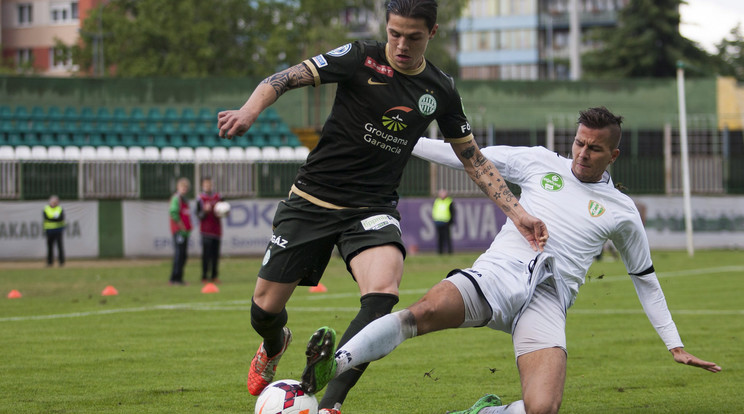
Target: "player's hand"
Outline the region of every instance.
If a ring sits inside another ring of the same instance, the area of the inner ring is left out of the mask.
[[[205,203],[204,206],[204,210],[205,212],[209,212],[213,210],[213,204],[211,203]]]
[[[529,243],[533,250],[542,252],[549,237],[546,225],[540,220],[526,213],[517,220],[512,220],[520,232]]]
[[[224,138],[231,139],[237,136],[243,135],[252,125],[255,121],[256,117],[251,117],[247,111],[241,109],[239,110],[232,110],[222,111],[218,113],[218,119],[219,137]]]
[[[681,346],[676,348],[672,348],[670,351],[673,355],[675,361],[682,364],[698,367],[714,373],[721,372],[721,367],[717,365],[713,362],[704,361],[687,352]]]

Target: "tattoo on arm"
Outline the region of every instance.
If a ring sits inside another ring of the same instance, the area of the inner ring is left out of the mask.
[[[281,72],[275,74],[264,79],[261,83],[268,84],[273,88],[276,94],[277,98],[288,90],[314,84],[314,78],[311,71],[309,69],[304,63],[300,63]]]
[[[473,157],[475,153],[475,148],[474,146],[470,146],[461,152],[461,156],[466,159],[469,159]]]

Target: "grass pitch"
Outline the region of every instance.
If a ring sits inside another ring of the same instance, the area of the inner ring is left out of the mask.
[[[0,264],[0,413],[252,413],[255,400],[244,387],[248,366],[260,340],[249,324],[250,299],[261,259],[222,259],[221,268],[222,283],[218,294],[200,294],[199,259],[192,256],[186,270],[187,287],[168,286],[169,261],[70,262],[65,268],[46,268],[39,264]],[[670,308],[687,349],[698,357],[717,362],[724,370],[717,374],[675,363],[644,314],[621,262],[596,262],[568,317],[568,369],[562,413],[744,413],[740,387],[744,383],[742,341],[744,334],[744,301],[740,298],[744,280],[744,264],[741,251],[698,251],[692,259],[684,252],[654,252],[653,259]],[[442,331],[406,341],[389,356],[372,364],[348,398],[343,413],[442,413],[451,409],[465,409],[486,392],[499,394],[506,403],[520,398],[519,381],[509,335],[484,328]],[[289,321],[295,340],[279,366],[276,378],[298,378],[304,365],[304,343],[318,326],[329,325],[342,332],[358,310],[358,290],[339,258],[333,259],[323,279],[328,293],[312,293],[300,286],[288,305]],[[453,268],[468,267],[478,255],[460,254],[444,257],[424,254],[407,258],[398,310],[414,302]],[[101,296],[107,284],[118,288],[119,296]],[[21,291],[23,299],[5,299],[11,288]]]

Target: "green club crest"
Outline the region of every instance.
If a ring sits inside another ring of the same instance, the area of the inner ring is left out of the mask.
[[[563,179],[559,174],[555,173],[549,173],[543,177],[541,181],[541,185],[545,190],[550,191],[560,191],[564,187],[564,183]]]
[[[588,207],[589,214],[593,217],[600,217],[606,210],[603,206],[596,201],[592,200],[590,200]]]
[[[418,104],[418,108],[421,114],[425,116],[429,116],[435,112],[437,107],[437,102],[435,98],[430,94],[423,94],[419,99]]]

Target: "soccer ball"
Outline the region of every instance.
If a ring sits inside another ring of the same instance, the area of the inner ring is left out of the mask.
[[[314,394],[309,394],[302,390],[299,381],[288,379],[276,381],[268,385],[260,394],[256,402],[255,409],[255,414],[318,414],[318,402]]]
[[[220,201],[215,204],[214,208],[214,212],[217,217],[222,217],[226,216],[229,211],[230,211],[231,207],[229,203],[225,201]]]

